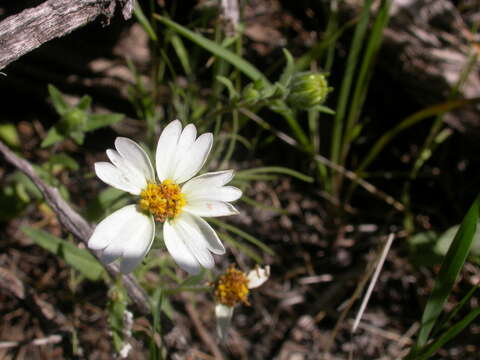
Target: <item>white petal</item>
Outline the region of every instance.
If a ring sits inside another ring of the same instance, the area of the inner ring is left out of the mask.
[[[242,191],[236,187],[230,186],[224,186],[222,187],[196,187],[188,192],[182,191],[185,195],[187,202],[192,202],[200,200],[215,200],[227,202],[238,200],[242,195]]]
[[[208,250],[215,254],[220,255],[225,254],[225,249],[217,234],[213,229],[206,221],[199,217],[185,212],[181,214],[181,218],[190,224],[194,228],[196,233],[198,234],[196,238],[201,239],[206,242],[204,243]]]
[[[209,154],[212,147],[213,141],[213,135],[210,133],[205,133],[198,137],[196,141],[191,145],[183,157],[178,164],[176,168],[175,173],[172,179],[178,183],[182,183],[188,180],[194,176],[203,166]]]
[[[136,205],[128,205],[116,211],[100,222],[95,229],[88,243],[89,247],[94,250],[103,250],[100,260],[106,265],[124,254],[125,250],[133,251],[132,249],[137,246],[142,247],[145,242],[151,239],[152,233],[152,226],[153,220],[150,216],[138,211]]]
[[[234,307],[230,307],[226,305],[222,304],[217,304],[215,307],[215,312],[217,327],[217,333],[219,337],[222,341],[226,339],[231,322],[234,310]]]
[[[196,177],[190,180],[182,186],[182,192],[187,193],[194,193],[196,189],[213,188],[218,188],[226,184],[232,180],[234,175],[234,170],[224,170],[226,171],[212,172],[206,173]]]
[[[149,158],[147,154],[140,145],[130,139],[123,137],[117,137],[115,141],[115,146],[120,155],[127,160],[141,172],[148,181],[154,182],[155,176],[153,168]]]
[[[94,164],[95,173],[103,182],[120,190],[128,192],[134,195],[139,195],[142,189],[134,184],[131,183],[131,179],[129,177],[125,177],[124,173],[117,168],[113,164],[106,162],[98,162]]]
[[[156,152],[156,166],[158,178],[162,181],[173,176],[176,165],[174,161],[175,159],[177,147],[182,128],[181,122],[178,120],[174,120],[165,127],[158,141]]]
[[[184,206],[183,210],[195,215],[203,217],[214,217],[235,215],[239,213],[237,209],[232,205],[228,203],[220,201],[210,200],[199,200],[189,202]]]
[[[170,225],[174,228],[178,235],[182,238],[184,243],[187,247],[191,254],[193,254],[199,263],[204,267],[208,269],[213,268],[214,264],[214,260],[208,248],[208,244],[202,233],[198,229],[195,223],[188,221],[189,218],[187,213],[187,216],[183,216],[179,217],[172,221]]]
[[[144,189],[147,185],[147,180],[144,174],[126,159],[121,156],[116,150],[108,149],[107,148],[106,153],[108,158],[116,167],[120,172],[124,178],[136,188]]]
[[[155,233],[155,223],[152,216],[144,216],[141,222],[136,221],[136,231],[135,236],[126,246],[124,250],[120,267],[120,271],[125,274],[132,272],[141,262],[150,249],[154,239]]]
[[[196,128],[194,124],[188,124],[183,130],[180,136],[175,157],[175,165],[177,166],[187,153],[189,149],[195,141],[197,133]]]
[[[96,227],[88,242],[88,247],[93,250],[102,250],[108,246],[112,241],[118,237],[122,230],[122,226],[126,225],[131,216],[131,208],[136,205],[130,205],[122,208],[114,212],[101,221]]]
[[[102,232],[110,239],[109,243],[103,250],[100,260],[105,264],[111,263],[119,257],[123,256],[127,250],[133,252],[132,248],[140,247],[144,250],[145,248],[144,243],[150,241],[154,228],[151,226],[153,221],[151,215],[147,215],[139,211],[138,210],[136,205],[128,205],[111,215],[112,216],[119,212],[118,219],[114,222],[118,225],[116,229],[112,229],[112,226],[110,226],[111,233],[105,233],[110,229],[108,228],[103,229]],[[122,223],[118,222],[122,219]]]
[[[166,221],[163,227],[163,231],[164,241],[168,251],[177,264],[184,270],[191,274],[197,274],[200,272],[201,268],[199,263],[195,257],[190,251],[187,247],[182,237],[178,234],[177,230]]]
[[[247,274],[248,284],[249,289],[251,289],[256,288],[260,286],[268,280],[270,273],[270,266],[267,265],[265,268],[258,267],[258,268],[252,270]]]

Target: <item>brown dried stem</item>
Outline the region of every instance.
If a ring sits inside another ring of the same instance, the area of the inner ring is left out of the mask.
[[[30,178],[30,179],[38,188],[43,195],[46,202],[56,214],[61,224],[78,239],[86,244],[93,231],[93,227],[64,200],[57,189],[50,186],[41,180],[30,163],[15,154],[0,140],[0,152],[8,162],[17,168]],[[113,277],[121,276],[123,281],[123,285],[139,311],[145,315],[150,314],[150,308],[148,298],[133,276],[129,275],[122,275],[119,270],[118,265],[114,264],[104,265],[108,273]],[[99,258],[98,252],[90,251],[94,256]]]

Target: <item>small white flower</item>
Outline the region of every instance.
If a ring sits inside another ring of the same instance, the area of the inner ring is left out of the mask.
[[[260,286],[267,281],[270,275],[270,266],[266,266],[265,268],[257,267],[246,274],[231,265],[227,270],[214,284],[214,293],[217,303],[215,307],[215,314],[217,322],[217,333],[221,341],[225,339],[229,329],[235,306],[240,303],[244,303],[246,305],[250,305],[248,298],[249,290]]]
[[[128,138],[118,137],[115,141],[116,150],[108,149],[106,153],[111,162],[95,162],[95,172],[102,181],[116,188],[140,197],[138,203],[126,206],[114,212],[98,224],[87,245],[92,249],[102,251],[101,260],[105,265],[121,257],[120,270],[124,273],[130,273],[140,263],[151,247],[155,233],[155,220],[163,224],[163,235],[166,247],[177,264],[190,274],[197,274],[202,267],[210,269],[214,266],[213,254],[225,254],[225,249],[214,230],[202,217],[214,217],[238,214],[237,210],[229,202],[239,199],[243,193],[233,186],[225,186],[234,176],[233,170],[207,173],[193,178],[203,166],[211,150],[213,139],[212,133],[205,133],[196,138],[197,132],[196,127],[191,123],[183,129],[180,120],[175,120],[167,125],[160,136],[156,151],[156,168],[157,180],[151,163],[145,151],[136,143]]]

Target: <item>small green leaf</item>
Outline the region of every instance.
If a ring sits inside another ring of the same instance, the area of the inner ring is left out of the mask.
[[[95,130],[99,128],[106,127],[123,120],[124,116],[123,114],[111,113],[113,114],[93,114],[88,117],[86,124],[83,130],[87,132]]]
[[[38,245],[63,259],[68,264],[77,270],[83,275],[90,280],[95,281],[100,279],[104,271],[102,266],[87,250],[79,248],[73,244],[50,234],[42,230],[31,227],[25,226],[21,230],[34,241]]]
[[[72,132],[70,135],[71,138],[79,145],[83,145],[85,134],[83,132],[77,131],[79,132]]]
[[[45,165],[53,166],[56,165],[60,165],[64,167],[73,171],[78,171],[79,167],[78,163],[71,157],[66,154],[62,153],[58,154],[56,154],[50,157],[48,161]]]
[[[54,125],[48,132],[46,136],[42,142],[41,145],[42,149],[52,145],[65,139],[65,137],[59,132],[55,126]]]
[[[48,85],[48,90],[50,97],[50,99],[55,109],[59,115],[63,116],[69,109],[70,108],[63,98],[63,94],[54,86],[51,84]]]
[[[7,145],[13,148],[17,148],[20,146],[20,142],[16,128],[13,124],[12,124],[6,123],[8,124],[0,124],[0,139],[4,141]]]
[[[86,112],[90,110],[92,99],[90,96],[86,95],[84,95],[80,100],[78,104],[75,107],[81,111]]]
[[[223,76],[217,76],[216,79],[224,85],[227,89],[229,93],[229,100],[238,99],[239,95],[234,86],[231,80]]]

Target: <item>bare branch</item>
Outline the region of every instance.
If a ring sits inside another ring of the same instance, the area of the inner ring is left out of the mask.
[[[61,224],[78,239],[86,244],[93,231],[92,226],[88,224],[84,218],[80,215],[62,198],[57,189],[50,186],[43,182],[38,176],[30,163],[14,154],[1,140],[0,142],[0,153],[4,156],[6,160],[28,176],[33,183],[37,186],[43,195],[46,201],[56,214]],[[129,275],[121,275],[117,264],[112,264],[104,266],[112,277],[122,276],[123,284],[134,303],[142,314],[149,314],[150,310],[149,303],[146,295],[133,276]],[[91,251],[98,260],[99,256],[97,252]]]
[[[115,8],[116,0],[47,0],[39,6],[25,10],[18,14],[13,15],[0,22],[0,69],[2,69],[10,63],[14,61],[52,39],[64,36],[72,31],[93,21],[100,15],[105,15],[107,24],[113,15]],[[124,19],[128,19],[131,16],[133,0],[121,0]]]

